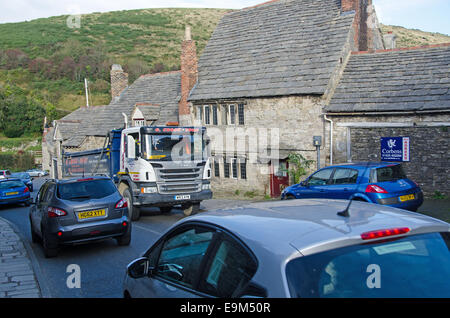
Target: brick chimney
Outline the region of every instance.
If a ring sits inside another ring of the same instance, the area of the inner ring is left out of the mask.
[[[117,64],[112,65],[110,76],[111,74],[111,89],[112,101],[114,101],[118,99],[120,95],[128,86],[128,74],[123,71],[122,67],[118,64]]]
[[[197,79],[198,70],[196,48],[195,42],[192,40],[190,27],[186,25],[185,36],[183,43],[182,41],[181,62],[181,98],[179,104],[179,121],[181,125],[186,125],[191,124],[189,105],[187,100],[190,92],[196,83]]]
[[[353,11],[355,11],[355,18],[353,26],[354,34],[354,40],[353,51],[367,51],[373,49],[373,27],[370,22],[375,20],[369,15],[375,14],[375,11],[373,9],[372,0],[341,0],[341,7],[342,13]]]

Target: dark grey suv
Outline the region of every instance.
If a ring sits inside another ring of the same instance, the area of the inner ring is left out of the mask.
[[[33,243],[42,240],[45,257],[52,257],[57,255],[60,245],[67,244],[75,244],[115,237],[119,245],[129,245],[131,240],[131,224],[129,220],[127,203],[120,194],[110,178],[96,176],[82,179],[58,180],[49,180],[40,188],[29,215]]]

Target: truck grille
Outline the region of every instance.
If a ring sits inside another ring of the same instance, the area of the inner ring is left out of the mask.
[[[201,168],[191,168],[189,169],[159,169],[158,174],[159,178],[158,187],[159,193],[164,194],[169,194],[190,193],[197,192],[201,191],[201,178],[200,180]]]

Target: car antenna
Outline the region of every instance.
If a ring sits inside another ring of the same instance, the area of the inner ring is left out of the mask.
[[[348,204],[346,208],[342,211],[338,212],[337,215],[344,217],[350,217],[350,212],[349,214],[350,207],[352,203],[355,200],[350,199]],[[366,172],[369,166],[371,155],[369,155],[369,160],[366,165],[366,170],[365,168],[364,173]],[[360,181],[357,185],[358,187],[361,181],[361,179]],[[370,179],[370,174],[369,177]]]

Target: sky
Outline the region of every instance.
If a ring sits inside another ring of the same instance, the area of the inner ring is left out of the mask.
[[[17,22],[53,16],[72,14],[83,14],[95,12],[103,12],[134,9],[183,7],[184,8],[216,8],[239,9],[265,2],[265,0],[170,0],[77,0],[12,0],[0,0],[0,23]],[[382,24],[401,26],[431,32],[437,32],[450,35],[450,0],[373,0],[379,20]]]

